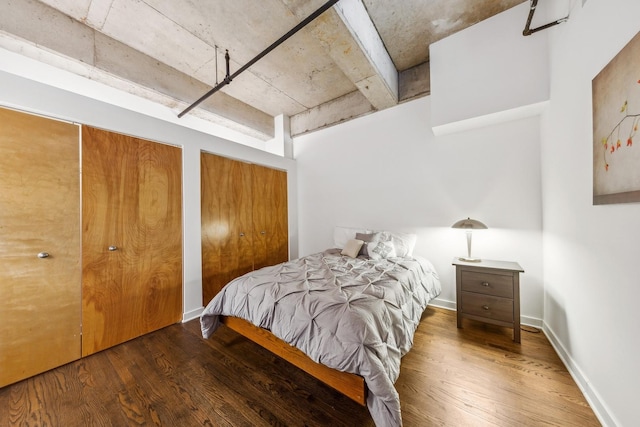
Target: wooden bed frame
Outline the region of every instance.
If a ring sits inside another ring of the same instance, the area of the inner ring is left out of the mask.
[[[364,378],[358,375],[336,370],[315,362],[300,350],[280,339],[267,330],[256,326],[245,320],[235,317],[221,316],[222,321],[226,326],[256,343],[299,368],[365,407],[367,393]]]

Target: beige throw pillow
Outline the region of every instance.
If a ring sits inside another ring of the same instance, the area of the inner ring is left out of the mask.
[[[346,255],[352,258],[356,258],[364,242],[361,240],[355,239],[351,239],[346,242],[344,247],[341,252],[342,255]]]

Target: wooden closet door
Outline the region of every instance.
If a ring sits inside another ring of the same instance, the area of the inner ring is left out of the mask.
[[[204,306],[230,281],[253,269],[251,215],[252,183],[251,164],[233,160],[203,152],[201,156],[201,224],[202,246],[203,302]]]
[[[182,307],[181,149],[84,126],[83,131],[83,176],[82,180],[83,196],[83,256],[82,305],[83,325],[82,354],[85,356],[179,321],[181,317]]]
[[[80,358],[81,323],[80,246],[79,126],[5,109],[0,109],[0,387],[4,386]]]
[[[288,215],[287,192],[287,172],[257,165],[253,165],[252,170],[253,199],[252,204],[252,212],[254,236],[253,252],[254,256],[254,269],[277,264],[289,260],[288,245]]]
[[[182,150],[177,147],[142,140],[138,140],[139,144],[138,210],[137,227],[139,234],[136,244],[136,251],[138,260],[140,288],[142,292],[139,296],[141,303],[139,310],[142,333],[153,331],[182,320],[183,263],[182,240]]]
[[[82,278],[83,300],[83,357],[127,340],[136,328],[135,320],[138,316],[137,298],[131,298],[130,293],[136,289],[138,280],[135,242],[137,238],[136,223],[131,220],[137,218],[138,176],[137,145],[128,142],[126,137],[85,126],[83,130],[82,147],[82,195],[83,223],[82,244],[83,274]]]

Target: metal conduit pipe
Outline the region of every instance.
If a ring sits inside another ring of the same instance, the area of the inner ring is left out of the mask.
[[[178,117],[181,118],[198,105],[223,87],[230,83],[235,78],[255,63],[303,28],[339,1],[340,0],[329,0],[322,6],[281,37],[269,46],[243,66],[231,75],[229,75],[229,56],[227,51],[225,55],[226,65],[226,75],[224,80],[218,84],[179,114]]]
[[[530,28],[531,23],[537,6],[538,0],[530,0],[531,6],[530,4],[530,9],[523,33],[524,36],[528,36],[534,33],[548,28],[559,24],[567,21],[569,17],[562,18],[553,22],[531,29]]]

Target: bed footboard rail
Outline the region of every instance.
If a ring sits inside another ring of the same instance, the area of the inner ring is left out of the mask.
[[[280,339],[267,330],[256,326],[245,320],[235,317],[227,317],[223,316],[222,321],[226,326],[249,339],[299,368],[360,404],[366,406],[366,385],[363,377],[350,373],[342,372],[315,362],[300,350]]]

